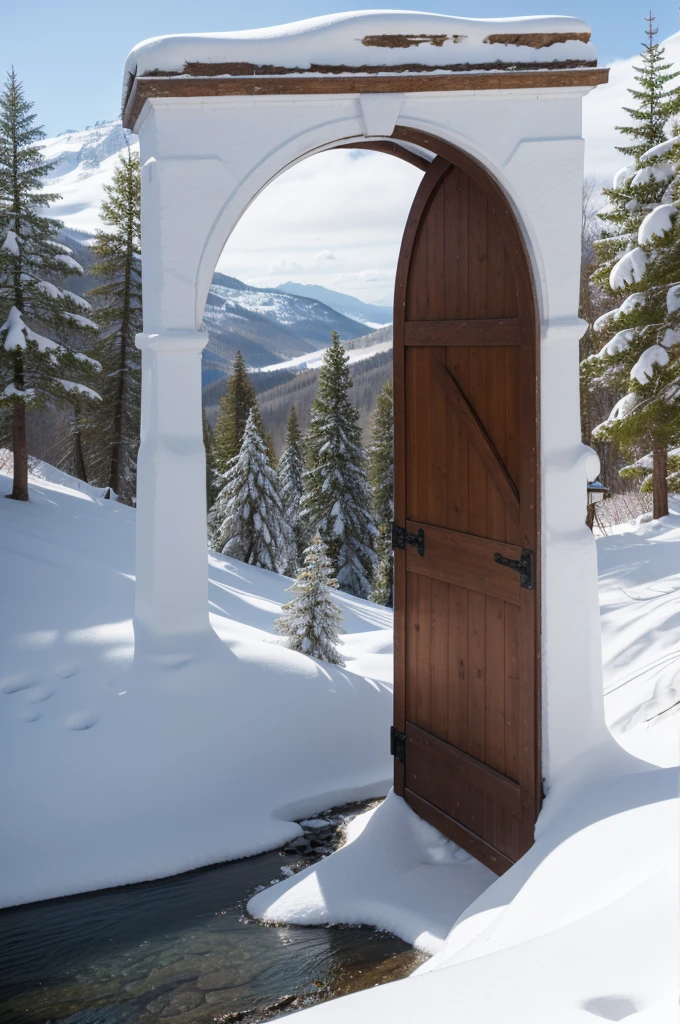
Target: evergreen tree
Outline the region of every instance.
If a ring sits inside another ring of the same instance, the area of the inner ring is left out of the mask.
[[[653,40],[657,30],[653,28],[653,17],[649,14],[648,42],[643,47],[640,67],[636,68],[636,79],[640,88],[628,90],[637,105],[624,108],[633,123],[616,129],[631,139],[631,144],[617,149],[631,158],[631,163],[616,173],[612,188],[602,190],[609,203],[598,215],[606,227],[605,233],[595,244],[599,266],[592,279],[608,291],[639,282],[643,267],[643,256],[634,243],[640,223],[652,206],[659,202],[667,184],[658,175],[658,168],[647,156],[648,151],[666,140],[666,127],[678,104],[680,89],[669,84],[680,75],[666,60],[664,48]],[[625,263],[620,263],[621,249],[627,250]],[[617,266],[616,282],[611,278]]]
[[[377,562],[371,600],[389,607],[393,607],[393,558],[391,536],[394,502],[394,437],[393,414],[393,384],[388,380],[379,392],[373,417],[371,442],[368,448],[368,477],[371,490],[372,511],[378,532],[376,543]]]
[[[48,403],[67,404],[74,398],[99,400],[99,395],[88,386],[101,368],[96,361],[71,348],[67,342],[92,333],[97,326],[82,313],[91,311],[88,302],[57,285],[64,276],[83,273],[68,247],[56,241],[61,224],[39,212],[60,197],[43,192],[44,178],[55,165],[45,160],[39,143],[44,137],[13,69],[0,96],[0,322],[0,400],[11,407],[14,464],[13,499],[28,500],[28,461],[26,427],[26,406]],[[57,335],[59,342],[45,336],[38,330]]]
[[[313,404],[307,446],[307,469],[304,475],[304,492],[302,504],[302,521],[309,534],[319,533],[327,547],[334,573],[341,589],[361,597],[369,596],[375,556],[372,547],[372,541],[377,532],[372,520],[358,412],[348,399],[352,383],[348,358],[336,332],[332,332],[332,345],[325,351],[319,375],[317,393]]]
[[[640,458],[648,451],[654,467],[654,516],[667,514],[667,450],[678,435],[678,406],[675,383],[675,344],[666,330],[666,296],[672,277],[668,263],[657,254],[660,222],[670,229],[672,214],[655,212],[660,207],[669,207],[675,166],[669,156],[676,145],[666,139],[668,121],[680,106],[680,89],[670,85],[678,75],[664,59],[664,49],[653,41],[656,33],[650,13],[647,42],[636,78],[640,89],[630,90],[637,106],[625,109],[633,123],[619,129],[632,140],[630,145],[619,148],[635,162],[617,173],[612,189],[605,190],[610,204],[600,215],[608,227],[596,246],[599,265],[593,279],[608,293],[624,299],[619,306],[596,319],[593,330],[607,343],[582,363],[583,383],[592,393],[606,388],[618,397],[607,419],[594,430],[594,438],[614,442],[627,457]]]
[[[240,450],[249,414],[253,410],[257,428],[268,449],[270,459],[273,463],[273,447],[271,439],[267,437],[257,402],[256,393],[247,372],[246,364],[240,349],[236,355],[225,395],[220,399],[220,409],[214,431],[214,459],[217,470],[221,473],[225,472],[231,460],[237,456]]]
[[[287,423],[286,446],[278,468],[279,490],[284,518],[291,529],[291,545],[284,571],[286,575],[293,575],[301,562],[304,551],[304,536],[300,516],[300,509],[303,491],[304,460],[302,439],[296,407],[292,405]]]
[[[645,488],[653,491],[655,519],[668,513],[668,482],[669,468],[674,477],[676,467],[668,465],[668,448],[680,442],[680,216],[680,135],[660,144],[643,154],[642,161],[666,187],[660,201],[649,209],[641,223],[635,240],[640,268],[635,284],[637,290],[631,294],[632,284],[619,269],[633,250],[629,247],[611,271],[611,288],[629,291],[622,305],[596,320],[595,328],[606,334],[614,333],[597,355],[587,361],[586,369],[595,384],[604,379],[613,382],[622,394],[606,421],[597,428],[596,434],[615,440],[626,455],[635,457],[635,463],[621,471],[624,476],[643,476]]]
[[[337,588],[338,582],[333,577],[332,563],[327,553],[327,548],[318,533],[304,553],[304,564],[298,571],[293,586],[288,589],[296,596],[282,607],[282,615],[275,623],[276,630],[286,638],[285,646],[325,662],[342,666],[344,663],[337,650],[342,613],[332,599],[329,588]]]
[[[290,530],[283,517],[275,472],[271,465],[266,447],[257,426],[254,409],[250,410],[240,450],[236,458],[232,460],[225,475],[225,482],[210,513],[210,525],[217,549],[244,562],[277,572],[283,567],[290,542]]]
[[[637,163],[648,150],[665,141],[667,124],[675,110],[680,92],[679,88],[667,89],[668,84],[680,75],[680,71],[672,71],[673,64],[665,62],[665,49],[653,39],[659,32],[654,26],[654,16],[650,13],[647,19],[647,41],[643,46],[640,67],[634,67],[639,88],[627,90],[636,102],[636,106],[622,108],[633,123],[616,129],[632,140],[630,145],[618,147],[619,152],[634,158]]]
[[[140,176],[139,158],[128,150],[117,162],[111,184],[104,186],[105,197],[101,209],[101,219],[107,230],[97,230],[92,249],[96,259],[91,273],[103,281],[88,294],[96,301],[100,333],[95,352],[105,371],[101,403],[93,413],[88,434],[88,458],[94,478],[117,494],[127,503],[131,503],[135,493],[137,451],[139,446],[141,389],[141,355],[135,344],[135,335],[142,330],[142,314]]]
[[[206,463],[206,491],[207,509],[211,509],[215,501],[220,489],[220,478],[216,471],[214,460],[214,447],[213,432],[210,426],[205,409],[202,409],[202,416],[203,439],[205,451]]]

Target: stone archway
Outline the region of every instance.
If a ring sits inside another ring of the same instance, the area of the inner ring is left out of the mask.
[[[596,68],[587,26],[573,18],[544,18],[498,24],[420,14],[376,11],[302,23],[289,31],[218,37],[169,37],[140,45],[127,62],[124,123],[139,133],[143,168],[142,211],[145,333],[137,341],[143,353],[143,425],[139,460],[136,636],[138,643],[168,650],[208,631],[204,469],[201,423],[200,360],[206,337],[198,329],[213,269],[224,243],[243,212],[268,182],[294,163],[324,149],[355,143],[404,148],[419,159],[433,158],[423,142],[455,148],[485,170],[514,221],[531,269],[539,328],[537,396],[529,383],[539,445],[536,550],[540,570],[542,773],[548,781],[594,746],[603,732],[594,544],[583,522],[586,480],[596,472],[597,460],[579,441],[577,344],[584,325],[578,318],[582,166],[581,97],[607,75]]]

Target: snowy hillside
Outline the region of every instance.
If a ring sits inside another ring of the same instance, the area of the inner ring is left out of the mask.
[[[318,285],[300,284],[289,280],[278,286],[277,290],[291,294],[314,298],[330,306],[340,312],[370,327],[379,327],[391,323],[393,315],[392,305],[378,305],[366,303],[352,296]]]
[[[129,145],[132,150],[139,151],[136,137],[122,128],[122,123],[118,120],[98,123],[81,131],[70,131],[44,141],[45,159],[58,161],[47,182],[47,191],[61,194],[62,198],[50,208],[51,215],[63,221],[67,229],[93,234],[100,227],[99,212],[104,195],[103,186],[110,183],[119,154]]]
[[[293,821],[334,804],[387,792],[390,777],[389,728],[391,717],[391,613],[345,594],[336,598],[344,613],[344,670],[329,667],[281,647],[273,627],[290,580],[219,556],[210,556],[210,600],[215,637],[180,657],[133,662],[134,511],[43,465],[31,476],[29,504],[4,500],[11,480],[0,471],[0,535],[4,584],[13,595],[0,620],[0,702],[0,745],[14,781],[2,787],[0,815],[7,824],[0,842],[0,906],[160,876],[273,848],[302,833]]]
[[[392,774],[387,740],[391,715],[391,613],[343,594],[345,671],[280,648],[272,626],[288,586],[286,579],[222,557],[209,557],[213,636],[179,654],[133,659],[134,512],[47,465],[37,465],[32,473],[29,505],[2,500],[11,483],[0,467],[0,533],[6,602],[1,620],[0,744],[8,765],[0,801],[2,822],[0,904],[5,905],[156,877],[277,846],[301,833],[297,821],[332,804],[386,791]],[[661,522],[626,527],[599,541],[607,718],[617,738],[640,762],[612,742],[550,792],[537,827],[537,844],[500,880],[419,819],[395,796],[355,821],[343,850],[251,900],[252,911],[274,920],[375,922],[437,954],[414,977],[307,1011],[311,1020],[445,1024],[454,1019],[479,1024],[570,1024],[593,1019],[629,1019],[652,1024],[675,1020],[669,986],[674,976],[677,809],[677,773],[653,766],[677,763],[678,684],[677,621],[680,616],[680,512]]]
[[[344,342],[366,335],[366,326],[336,311],[317,299],[285,294],[275,289],[254,288],[236,279],[215,273],[204,313],[203,327],[211,337],[203,358],[203,384],[210,384],[230,370],[236,351],[240,349],[248,363],[256,367],[300,356],[330,344],[332,331],[337,331]]]
[[[252,372],[266,373],[286,369],[302,370],[307,369],[315,369],[321,366],[326,348],[279,363],[271,364],[267,366],[252,368]],[[391,350],[392,346],[392,340],[386,340],[362,348],[352,349],[348,352],[349,363],[354,364]]]

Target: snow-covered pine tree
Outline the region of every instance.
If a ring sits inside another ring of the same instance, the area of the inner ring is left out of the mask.
[[[647,485],[653,490],[655,519],[668,513],[667,482],[667,449],[680,441],[680,391],[678,384],[680,337],[676,330],[676,313],[671,311],[674,284],[680,280],[678,260],[677,233],[679,138],[665,139],[665,124],[680,107],[680,90],[664,88],[679,73],[667,73],[662,48],[654,44],[650,20],[649,75],[643,83],[653,96],[646,105],[650,120],[648,135],[657,139],[660,133],[665,140],[635,154],[638,169],[631,180],[630,189],[639,189],[629,207],[629,229],[637,219],[637,229],[618,235],[615,248],[611,238],[605,240],[607,257],[598,273],[611,293],[626,296],[620,306],[600,317],[593,327],[607,342],[583,363],[583,376],[590,388],[611,387],[620,395],[606,421],[595,428],[595,437],[614,441],[627,457],[635,459],[633,466],[621,471],[632,476],[648,456],[653,470]],[[657,72],[662,82],[653,83]]]
[[[301,562],[304,552],[304,533],[300,518],[300,509],[303,491],[303,479],[304,467],[303,444],[296,407],[292,405],[287,422],[286,446],[278,467],[278,484],[284,518],[291,529],[291,545],[283,572],[287,575],[293,575]]]
[[[215,465],[219,473],[225,473],[231,460],[237,456],[240,450],[249,414],[254,409],[255,423],[261,436],[267,445],[272,462],[273,454],[270,441],[267,437],[257,402],[256,393],[248,375],[244,357],[239,349],[236,354],[226,391],[220,401],[220,408],[213,435]]]
[[[224,485],[217,498],[209,518],[215,548],[225,554],[275,572],[282,570],[291,540],[289,528],[283,517],[275,470],[271,466],[267,449],[258,429],[254,409],[250,409],[240,450],[236,458],[231,461],[224,478]]]
[[[618,288],[638,282],[643,269],[642,257],[635,241],[639,225],[651,206],[659,202],[668,182],[659,176],[660,170],[646,156],[649,150],[666,140],[668,123],[677,107],[680,90],[670,84],[680,75],[666,59],[664,48],[653,40],[658,30],[653,27],[654,17],[650,14],[648,18],[647,41],[643,46],[640,66],[635,68],[638,88],[628,90],[636,105],[623,108],[632,122],[616,129],[631,140],[627,146],[616,147],[630,160],[614,177],[613,188],[603,190],[609,204],[598,214],[607,227],[602,237],[595,242],[599,266],[592,278],[605,289]],[[620,258],[622,250],[626,250],[626,261],[622,264]],[[615,265],[617,269],[615,283],[611,279]]]
[[[648,211],[640,226],[636,240],[642,270],[636,284],[636,291],[629,294],[618,308],[600,318],[594,327],[606,334],[616,331],[599,352],[589,360],[588,370],[596,387],[600,380],[613,381],[622,396],[611,411],[607,420],[597,428],[598,435],[614,440],[626,455],[635,459],[633,466],[624,468],[622,474],[633,477],[651,461],[652,474],[644,485],[654,493],[654,518],[667,515],[667,450],[680,441],[680,316],[676,304],[680,304],[680,226],[677,218],[680,189],[677,170],[680,159],[680,137],[652,148],[645,156],[649,166],[661,165],[667,167],[666,190],[661,202]],[[628,253],[624,253],[619,262],[624,262]],[[611,272],[614,279],[618,264]]]
[[[612,363],[611,372],[623,376],[628,370],[628,391],[601,430],[615,437],[627,453],[638,457],[633,464],[621,470],[621,476],[642,479],[642,489],[653,493],[655,519],[668,513],[668,488],[678,490],[678,452],[668,458],[668,450],[680,442],[680,134],[644,154],[648,166],[660,166],[670,177],[662,201],[650,210],[640,225],[637,242],[645,258],[644,272],[638,285],[639,291],[609,316],[620,330],[607,345],[618,349],[604,361]],[[635,298],[635,304],[628,308],[631,298]]]
[[[141,355],[135,344],[135,335],[142,330],[142,314],[140,176],[139,158],[128,149],[115,166],[111,184],[104,186],[105,198],[101,207],[101,219],[106,228],[97,232],[91,248],[96,258],[91,273],[102,280],[89,294],[96,303],[100,334],[94,353],[103,366],[102,401],[93,411],[88,432],[87,456],[93,478],[116,493],[126,503],[131,504],[136,488],[136,458],[139,445],[141,390]]]
[[[325,662],[342,666],[344,662],[337,649],[342,618],[342,613],[331,597],[330,588],[337,588],[338,583],[333,574],[333,568],[324,543],[318,533],[304,553],[304,563],[297,572],[294,585],[287,589],[295,595],[292,600],[282,607],[282,615],[275,623],[276,630],[286,638],[285,646]]]
[[[325,351],[319,375],[317,394],[313,402],[310,427],[307,442],[307,469],[304,475],[304,492],[302,504],[302,523],[310,536],[319,533],[326,546],[340,588],[359,597],[369,597],[375,557],[372,544],[377,532],[371,516],[369,494],[358,412],[349,399],[349,393],[352,383],[348,358],[336,332],[332,332],[332,345]]]
[[[11,409],[14,462],[13,499],[28,500],[28,460],[26,426],[26,406],[48,403],[68,404],[74,395],[83,402],[100,398],[90,386],[101,368],[99,363],[66,344],[96,331],[96,325],[84,315],[92,309],[86,300],[57,285],[63,277],[83,273],[68,247],[56,241],[61,223],[40,213],[59,197],[43,191],[44,179],[54,165],[45,160],[39,144],[44,135],[13,69],[0,96],[0,323],[0,401]],[[40,330],[57,336],[58,342],[43,335]]]
[[[393,607],[393,557],[391,536],[394,502],[394,436],[393,413],[393,384],[388,380],[378,394],[373,418],[371,440],[367,451],[368,472],[374,521],[378,531],[376,542],[377,563],[373,583],[371,598],[374,602]]]

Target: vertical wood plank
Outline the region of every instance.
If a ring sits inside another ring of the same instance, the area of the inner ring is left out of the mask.
[[[505,752],[505,631],[504,602],[499,599],[486,596],[485,658],[486,662],[485,699],[485,762],[491,767],[504,774],[506,763]]]
[[[506,603],[504,611],[505,665],[505,743],[506,761],[505,774],[515,781],[519,782],[519,754],[518,709],[519,689],[520,685],[518,651],[518,636],[521,625],[518,607]]]
[[[433,579],[431,594],[430,671],[431,687],[430,710],[431,730],[434,735],[448,742],[449,700],[449,584]]]
[[[478,536],[487,536],[487,472],[484,462],[475,447],[468,441],[468,531]],[[484,370],[485,350],[478,348],[469,348],[469,376],[467,398],[473,408],[481,418],[480,410],[486,393],[486,384]]]
[[[450,586],[448,600],[449,621],[448,628],[448,688],[449,692],[447,738],[448,742],[465,752],[469,752],[468,733],[468,592],[456,586]]]
[[[468,599],[468,752],[479,760],[484,762],[486,736],[485,723],[486,685],[486,596],[470,590]]]
[[[419,576],[414,590],[417,595],[417,602],[414,614],[414,675],[417,681],[416,688],[415,714],[412,721],[421,728],[431,732],[431,701],[432,629],[432,592],[433,582],[429,577]],[[408,574],[409,586],[413,586],[415,574]]]

